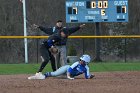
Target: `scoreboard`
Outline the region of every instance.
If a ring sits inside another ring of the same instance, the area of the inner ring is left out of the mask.
[[[66,8],[66,22],[69,23],[78,23],[85,22],[89,23],[94,22],[128,22],[128,0],[66,0],[66,4],[65,2]]]

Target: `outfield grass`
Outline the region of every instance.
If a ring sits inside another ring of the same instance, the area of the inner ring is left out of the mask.
[[[102,72],[117,71],[140,71],[140,63],[92,63],[88,66],[90,67],[90,71],[93,72]],[[41,64],[0,64],[0,72],[1,76],[3,74],[34,74],[38,69],[40,65]],[[52,71],[51,68],[50,64],[48,64],[43,71],[45,72],[46,71]]]
[[[140,71],[140,63],[94,63],[96,64],[91,64],[89,65],[91,73],[92,71],[95,72],[102,72],[115,71]]]

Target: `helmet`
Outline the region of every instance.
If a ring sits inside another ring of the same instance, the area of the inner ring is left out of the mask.
[[[84,55],[79,58],[87,63],[89,63],[91,59],[89,55]]]

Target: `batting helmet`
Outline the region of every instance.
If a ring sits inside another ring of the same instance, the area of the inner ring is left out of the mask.
[[[86,62],[87,63],[89,63],[91,59],[89,55],[84,55],[80,57],[80,60],[82,60]]]

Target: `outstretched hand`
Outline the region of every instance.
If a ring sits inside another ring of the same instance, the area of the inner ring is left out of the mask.
[[[34,24],[33,23],[33,28],[35,28],[35,29],[39,27],[38,25]]]
[[[94,75],[90,75],[90,79],[91,79],[96,76]]]
[[[81,26],[80,24],[80,28],[84,27],[85,25],[86,24],[82,24]]]

